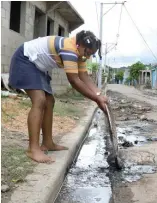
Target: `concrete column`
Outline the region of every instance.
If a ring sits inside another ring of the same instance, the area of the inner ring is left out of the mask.
[[[10,17],[11,3],[10,1],[2,1],[1,4],[1,27],[8,28],[9,30],[10,22]]]
[[[147,72],[145,72],[145,85],[147,81]]]
[[[21,10],[20,23],[20,33],[23,35],[25,35],[25,29],[26,25],[25,27],[26,17],[26,2],[22,1],[21,2]]]
[[[40,18],[40,25],[41,25],[39,29],[40,31],[39,30],[40,33],[41,38],[42,36],[46,36],[47,32],[47,15],[42,15]]]
[[[56,21],[55,19],[54,24],[54,35],[58,35],[58,31],[59,25]]]
[[[143,70],[142,73],[142,79],[141,84],[143,85],[144,82],[143,77]]]
[[[141,73],[140,71],[139,78],[139,86],[141,83]]]
[[[157,68],[155,72],[156,72],[156,90],[157,88]]]

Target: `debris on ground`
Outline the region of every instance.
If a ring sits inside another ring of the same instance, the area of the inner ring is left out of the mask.
[[[18,94],[12,93],[8,91],[3,91],[2,89],[1,94],[2,97],[17,98],[18,96]]]
[[[1,185],[1,192],[4,193],[9,191],[10,189],[11,188],[7,185]]]
[[[146,114],[149,112],[154,111],[153,107],[150,105],[144,102],[138,101],[134,99],[131,99],[117,92],[108,91],[107,93],[110,100],[110,101],[113,111],[117,125],[116,124],[117,128],[118,134],[117,134],[119,146],[125,148],[132,147],[138,145],[142,145],[140,144],[145,143],[148,141],[154,141],[156,140],[155,136],[154,138],[150,138],[151,134],[149,132],[145,134],[145,136],[149,136],[144,138],[144,130],[149,124],[150,126],[150,131],[154,128],[155,130],[156,126],[155,121],[152,121],[152,119],[147,118]],[[132,129],[131,127],[127,127],[127,125],[132,126]],[[136,134],[132,134],[133,130]],[[118,126],[122,126],[123,123],[123,128]],[[142,132],[141,136],[140,132]]]

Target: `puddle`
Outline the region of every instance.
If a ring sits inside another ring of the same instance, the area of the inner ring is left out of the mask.
[[[120,130],[118,128],[117,133],[118,141],[119,145],[121,145],[125,142],[129,142],[133,144],[135,146],[140,146],[147,142],[147,139],[143,136],[137,135],[136,132],[133,132],[129,134],[129,133],[124,134],[118,131]]]
[[[157,170],[154,166],[140,165],[135,165],[132,163],[127,163],[125,169],[121,171],[115,171],[114,169],[110,168],[107,162],[105,154],[109,154],[106,150],[106,144],[109,136],[106,131],[104,120],[104,115],[98,111],[96,113],[84,143],[77,159],[70,169],[66,177],[61,190],[55,202],[56,203],[110,203],[113,201],[112,197],[112,193],[111,184],[113,188],[116,184],[118,188],[120,183],[137,181],[141,178],[143,174],[149,173],[153,173]],[[126,122],[120,122],[117,128],[118,142],[120,147],[124,141],[133,143],[134,147],[143,145],[147,143],[148,137],[144,135],[151,133],[153,125],[148,123],[133,121]]]
[[[156,124],[147,122],[143,122],[135,120],[131,121],[126,121],[120,122],[118,123],[117,132],[118,142],[119,148],[142,146],[151,142],[157,141],[157,137],[151,137],[153,130],[156,130]],[[120,183],[133,182],[140,180],[144,174],[151,174],[156,172],[157,171],[157,167],[156,166],[146,165],[136,165],[133,163],[125,163],[125,168],[121,171],[120,172],[116,172],[112,171],[109,176],[111,181],[113,185],[116,185]],[[122,146],[124,142],[132,143],[132,145],[128,146]]]
[[[129,182],[133,182],[138,180],[142,178],[143,174],[151,174],[156,172],[157,171],[157,167],[156,166],[144,165],[134,165],[136,166],[131,166],[125,169],[123,173],[123,177],[125,181]]]
[[[103,126],[100,127],[100,123],[97,125],[95,119],[88,133],[88,136],[83,146],[77,159],[75,164],[71,167],[65,180],[61,191],[58,197],[55,202],[56,203],[98,203],[96,202],[103,203],[109,203],[112,197],[111,184],[108,176],[107,175],[109,166],[105,157],[104,154],[106,146],[105,143],[104,135],[102,131]],[[97,120],[102,120],[97,117],[101,116],[97,111],[96,116]],[[99,126],[97,128],[93,126]]]
[[[111,197],[111,189],[108,187],[94,188],[90,188],[84,187],[86,188],[79,188],[75,189],[72,191],[67,188],[64,192],[64,194],[62,190],[63,196],[63,201],[60,201],[66,203],[108,203],[110,201]],[[59,198],[57,201],[57,202],[61,202],[59,201],[60,197]]]
[[[119,123],[119,127],[117,127],[117,134],[119,146],[122,146],[123,143],[127,142],[131,143],[130,146],[141,146],[148,143],[148,141],[157,141],[157,138],[150,138],[149,135],[151,135],[151,131],[156,128],[156,126],[155,124],[137,121],[131,121],[129,122],[121,122]]]

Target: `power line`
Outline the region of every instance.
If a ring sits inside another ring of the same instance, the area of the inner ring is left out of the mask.
[[[152,33],[156,35],[157,37],[157,30],[154,31],[152,27],[148,26]]]
[[[121,20],[122,16],[122,10],[123,6],[125,3],[124,1],[121,6],[120,15],[118,26],[118,29],[116,37],[116,43],[113,44],[115,45],[112,44],[113,47],[109,47],[108,49],[110,49],[106,52],[108,53],[113,49],[117,47],[119,35],[120,29]],[[114,5],[114,6],[111,7],[104,15],[108,13],[113,7],[117,5],[116,1]]]
[[[108,46],[107,53],[108,53],[114,49],[117,45],[118,44],[113,43],[109,48]]]
[[[103,26],[102,28],[103,21],[102,20],[104,15],[105,15],[111,10],[118,4],[124,4],[126,1],[122,2],[108,3],[101,3],[100,14],[100,25],[99,23],[100,29],[100,33],[99,31],[100,37],[101,42],[102,40],[102,35],[103,29],[102,30]],[[101,88],[102,86],[101,81],[102,83],[102,76],[101,78],[102,74],[102,59],[100,59],[99,62],[100,66],[99,67],[98,84],[98,87]],[[114,4],[107,12],[103,14],[103,4]],[[105,57],[105,65],[104,70],[105,72],[106,62],[107,48],[107,44],[106,42]],[[102,51],[102,45],[101,47],[101,53]],[[121,25],[117,26],[120,27],[120,26]],[[119,28],[118,29],[119,31]]]
[[[120,16],[118,25],[118,29],[116,37],[116,43],[111,43],[111,44],[108,48],[108,44],[110,43],[106,43],[105,59],[105,60],[106,61],[106,55],[115,48],[116,49],[118,42],[119,35],[120,29],[121,20],[122,16],[122,10],[124,3],[125,5],[125,0],[124,2],[118,4],[123,4],[121,5]],[[117,5],[116,1],[115,3],[103,16],[106,14]],[[105,62],[105,64],[107,63]]]
[[[116,2],[107,12],[102,15],[104,16],[105,15],[116,6]]]
[[[120,28],[121,21],[122,15],[122,11],[124,3],[123,5],[122,3],[121,8],[120,15],[118,27],[117,37],[116,44],[117,46],[119,36]]]
[[[125,5],[124,6],[124,7],[128,14],[134,25],[142,38],[145,43],[147,47],[150,51],[156,60],[157,60],[157,57],[156,56],[151,49],[143,36],[136,24],[132,18]]]

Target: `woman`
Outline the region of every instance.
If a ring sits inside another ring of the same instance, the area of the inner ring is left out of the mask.
[[[51,72],[53,68],[64,68],[68,79],[73,88],[74,88],[88,98],[96,102],[101,109],[105,112],[105,103],[107,102],[107,98],[101,95],[100,91],[90,79],[87,73],[86,65],[85,61],[99,49],[99,56],[101,57],[100,49],[101,47],[101,43],[91,31],[82,31],[77,33],[75,37],[64,38],[59,36],[48,36],[39,38],[26,42],[16,50],[11,61],[10,70],[9,85],[17,89],[24,89],[31,100],[32,106],[28,116],[29,148],[28,146],[27,156],[37,162],[43,163],[48,162],[53,162],[54,160],[44,153],[44,150],[64,150],[69,149],[63,146],[57,145],[53,142],[52,135],[53,107],[55,102],[50,84],[51,76]],[[42,145],[39,147],[39,137],[41,128],[42,128],[43,138]]]

